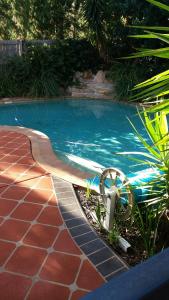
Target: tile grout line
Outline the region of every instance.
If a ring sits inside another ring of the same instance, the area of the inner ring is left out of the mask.
[[[20,242],[22,246],[23,242],[23,241],[25,237],[29,231],[32,226],[32,224],[33,220],[32,222],[28,221],[24,221],[25,223],[29,223],[29,226],[25,233],[19,241],[19,244]],[[15,250],[19,247],[16,247],[8,258],[5,262],[3,266],[5,269],[5,267],[9,261],[11,257],[12,257],[15,252]],[[19,202],[16,208],[21,204]],[[40,213],[43,209],[43,206],[41,210]],[[25,198],[27,194],[26,194],[24,198],[23,199]],[[14,218],[10,218],[11,220]],[[18,220],[21,221],[22,223],[22,220]],[[14,219],[15,221],[15,218]]]
[[[20,200],[16,200],[18,203],[15,208],[11,211],[9,215],[8,215],[10,219],[14,219],[26,222],[26,223],[29,222],[31,222],[27,220],[23,220],[15,218],[11,218],[10,216],[13,212],[20,204],[25,203],[30,203],[29,201],[25,201],[25,198],[29,195],[32,190],[32,187],[29,187],[28,191]],[[1,198],[4,199],[8,200],[12,200],[14,199],[3,198],[3,193],[4,193],[12,186],[10,186],[3,192],[2,193]],[[0,225],[4,224],[7,219],[7,216],[5,216],[3,221]],[[40,182],[41,178],[40,177],[38,182]],[[34,186],[35,186],[39,183],[35,183]],[[45,206],[41,209],[42,210]],[[33,203],[36,204],[38,203]],[[42,203],[41,205],[43,206]]]
[[[50,254],[50,253],[47,252],[47,248],[46,251],[47,254],[43,261],[43,262],[38,270],[38,271],[35,276],[36,276],[41,279],[40,274]],[[60,234],[62,230],[65,230],[63,229],[59,229],[61,228],[57,227],[59,230],[57,234],[56,235],[55,240],[54,238],[53,242],[50,247],[53,250],[52,253],[54,252],[54,248],[53,247]],[[30,294],[30,293],[32,289],[35,284],[36,283],[32,281],[32,284],[29,289],[24,299],[25,300],[27,299]],[[53,193],[54,194],[56,198],[54,187],[53,187],[53,191],[52,195],[53,197]],[[52,185],[53,186],[53,182],[51,175],[50,178]],[[63,219],[61,215],[62,221],[62,225],[60,226],[63,226],[64,222],[63,223]],[[51,198],[50,196],[50,199],[46,202],[49,202]],[[60,211],[59,212],[60,214]]]
[[[22,242],[22,245],[19,246],[26,246],[34,249],[38,249],[46,251],[48,254],[48,249],[51,248],[53,248],[52,252],[55,253],[59,253],[64,254],[68,256],[78,257],[82,255],[80,254],[74,254],[72,253],[59,250],[56,250],[52,247],[45,248],[41,246],[37,246],[25,243],[26,242]],[[0,241],[11,244],[16,245],[18,242],[13,241],[4,239],[0,239]],[[59,230],[55,240],[54,239],[55,243],[58,238],[60,234],[64,229],[60,229],[62,230]],[[4,266],[5,264],[6,266],[6,260],[5,262],[0,268]]]
[[[127,266],[116,254],[113,250],[108,247],[106,243],[102,240],[101,239],[102,243],[103,241],[104,247],[101,247],[100,249],[90,253],[91,254],[87,254],[88,259],[90,260],[90,257],[89,256],[96,253],[104,248],[108,249],[109,251],[109,248],[112,253],[112,257],[116,257],[119,262],[120,260],[120,264],[121,263],[123,267],[121,268],[127,268]],[[77,201],[75,192],[72,185],[71,184],[71,189],[74,196],[76,200],[73,200],[77,202],[78,202],[78,203],[77,203],[80,208],[80,210],[82,210],[80,206],[79,202]],[[91,231],[95,233],[94,229],[91,226],[88,222],[87,220],[88,225],[91,230]],[[85,226],[84,225],[85,224],[80,225],[72,227],[72,228],[76,228],[81,226]],[[76,236],[76,235],[72,237],[74,239],[79,236],[82,236],[80,235]],[[83,246],[78,244],[81,250],[83,251],[84,250],[80,247]],[[96,269],[97,267],[96,265],[92,263],[95,267]],[[97,268],[97,271],[101,274],[99,270]],[[83,215],[84,217],[84,211],[83,213],[81,212]],[[83,233],[85,234],[89,233],[88,231],[87,233]],[[101,275],[105,278],[106,280],[105,276]],[[99,235],[98,238],[99,239],[100,239]],[[69,229],[71,229],[70,227]],[[86,219],[86,216],[85,217]]]
[[[125,266],[121,267],[120,268],[116,270],[111,273],[110,273],[104,277],[106,278],[117,273],[122,270],[126,268],[123,267]]]
[[[53,189],[54,192],[50,196],[47,201],[44,205],[40,204],[42,207],[40,211],[39,212],[32,222],[19,219],[21,221],[28,222],[31,224],[30,225],[25,233],[20,240],[24,246],[23,240],[30,229],[32,225],[32,223],[33,222],[38,219],[45,207],[52,207],[53,205],[50,205],[49,201],[52,199],[53,195],[57,196],[58,202],[58,206],[55,204],[58,207],[59,211],[62,221],[64,225],[58,226],[51,226],[55,228],[59,228],[59,230],[54,240],[53,241],[52,246],[48,248],[45,248],[47,254],[36,275],[31,277],[33,280],[32,284],[27,294],[24,299],[27,299],[31,290],[34,285],[36,281],[36,276],[40,278],[40,280],[46,282],[51,282],[46,280],[41,279],[39,275],[46,261],[50,254],[48,251],[49,248],[53,248],[53,252],[63,253],[63,252],[55,250],[53,247],[56,241],[63,230],[66,229],[68,233],[72,240],[77,245],[80,250],[81,248],[75,240],[75,237],[72,236],[67,225],[66,225],[65,221],[63,217],[63,214],[60,208],[60,201],[62,201],[58,198],[60,197],[64,194],[72,192],[73,196],[69,198],[73,198],[75,197],[75,193],[73,189],[72,185],[69,184],[69,188],[68,191],[62,192],[58,192],[56,193],[54,182],[52,176],[48,174],[42,175],[45,176],[49,176],[52,183]],[[90,261],[91,264],[97,272],[104,280],[105,282],[106,277],[110,276],[111,274],[104,276],[100,273],[100,271],[96,269],[96,265],[94,265],[86,254],[82,254],[82,256],[76,255],[81,258],[80,259],[80,263],[79,268],[77,271],[76,276],[74,281],[75,285],[78,277],[84,260]],[[23,203],[39,204],[34,202],[33,203],[28,201],[24,201],[25,197],[29,194],[32,189],[33,191],[33,187],[29,187],[29,192],[22,198],[18,202],[18,203],[14,209],[10,212],[9,217],[13,212],[21,203],[25,202]],[[69,300],[70,300],[75,289],[71,290],[71,285],[66,286],[67,285],[62,285],[67,287],[68,287],[70,291]],[[29,152],[30,150],[31,156],[32,154],[32,146],[31,139],[27,137],[29,141],[29,143],[28,147],[30,147]],[[20,147],[15,149],[14,151],[10,153],[12,156],[17,149],[19,150],[22,146],[27,144],[26,141],[25,143],[20,146]],[[76,227],[84,226],[84,224],[76,226],[74,226],[69,229],[78,228]],[[89,228],[91,232],[95,232],[91,227],[88,223]],[[50,226],[52,225],[41,223],[39,223],[46,226]],[[27,168],[25,172],[22,173],[22,175],[30,169]],[[81,217],[75,217],[77,218],[72,218],[75,219],[81,219]],[[28,244],[29,248],[34,246]],[[38,164],[41,168],[44,165]],[[125,267],[116,270],[117,272]],[[71,254],[65,253],[65,255],[73,255]],[[33,166],[37,164],[37,163],[36,160],[34,165],[33,163]],[[62,183],[57,181],[58,185]],[[12,253],[14,253],[14,252],[17,248],[16,247]],[[37,181],[40,182],[41,178],[42,177]],[[9,189],[7,188],[2,194],[7,190]],[[88,233],[86,233],[80,235],[80,236],[86,234]],[[105,243],[105,245],[103,248],[107,247]],[[28,149],[23,149],[27,153],[26,150]],[[19,272],[20,277],[24,275],[22,274],[21,276]],[[14,165],[17,164],[18,160],[17,161]],[[36,248],[40,249],[42,248],[38,247]],[[65,200],[64,196],[62,199]],[[20,160],[24,157],[22,155],[22,157]],[[77,289],[77,284],[76,286],[76,291]],[[25,134],[22,135],[25,137]],[[37,182],[35,186],[38,184]],[[82,249],[82,253],[84,253]],[[19,179],[21,176],[20,174]],[[38,188],[41,190],[43,189]],[[100,251],[101,249],[97,250]],[[118,255],[117,258],[119,259]],[[57,284],[57,282],[54,283]],[[27,166],[29,165],[24,165]],[[37,221],[36,222],[39,224]],[[58,188],[59,189],[59,185]]]
[[[81,249],[81,248],[76,241],[72,235],[70,231],[71,228],[68,228],[66,224],[65,222],[65,224],[66,226],[69,233],[69,234],[74,242],[82,252],[85,257],[87,261],[89,261],[91,265],[92,265],[95,270],[100,276],[103,280],[105,283],[106,281],[105,277],[101,274],[101,273],[91,261],[88,256],[84,253],[83,249]],[[75,197],[75,194],[74,194],[72,185],[70,186],[73,193],[73,199],[77,199]],[[52,176],[52,180],[54,189],[56,191],[54,183],[54,180]],[[58,202],[59,208],[60,209],[60,203],[58,198]],[[63,215],[62,218],[64,221]],[[62,215],[61,211],[60,210],[61,215]],[[78,227],[80,226],[77,226],[74,228]],[[55,191],[56,194],[57,196],[57,194]],[[82,224],[81,226],[83,226]],[[89,228],[90,230],[90,227]]]

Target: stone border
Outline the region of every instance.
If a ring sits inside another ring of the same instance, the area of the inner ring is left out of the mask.
[[[48,172],[64,180],[72,183],[73,184],[78,185],[82,187],[86,187],[86,183],[85,180],[90,177],[94,176],[89,173],[85,172],[83,172],[70,166],[57,157],[56,153],[53,151],[50,140],[47,135],[43,134],[42,132],[31,129],[25,128],[26,127],[10,126],[0,126],[0,130],[7,131],[13,131],[24,134],[25,135],[29,138],[31,142],[32,152],[33,157],[36,161],[38,163],[43,166],[44,169]]]
[[[59,207],[66,225],[72,237],[80,248],[85,254],[88,258],[95,266],[98,271],[105,279],[107,281],[111,280],[114,277],[128,270],[129,269],[126,263],[105,243],[97,234],[93,228],[89,223],[80,205],[75,192],[71,184],[55,176],[52,176],[55,192],[58,199]]]
[[[117,101],[116,101],[111,98],[102,97],[102,98],[83,97],[67,96],[59,96],[61,97],[47,98],[15,98],[17,97],[11,98],[1,98],[0,101],[0,106],[3,105],[18,104],[34,103],[51,101],[66,100],[90,100],[88,101],[92,100],[101,101],[101,100],[110,102],[111,101],[115,103],[117,103]],[[125,103],[127,104],[127,100],[126,102],[124,100],[124,104]],[[120,101],[119,103],[121,103]]]
[[[111,98],[101,97],[103,98],[87,97],[80,97],[66,96],[60,95],[62,96],[51,98],[26,98],[22,97],[18,98],[17,97],[11,98],[1,98],[0,101],[0,106],[2,105],[19,104],[23,103],[24,104],[34,102],[32,103],[49,101],[66,100],[88,100],[105,101],[122,104],[125,104],[129,106],[133,106],[135,107],[137,106],[142,108],[143,107],[143,103],[140,102],[140,103],[133,101],[117,100],[112,99],[112,96]]]

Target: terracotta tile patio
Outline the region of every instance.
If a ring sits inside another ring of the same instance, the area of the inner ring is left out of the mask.
[[[9,131],[0,131],[0,299],[5,300],[21,300],[25,299],[34,300],[76,300],[80,298],[90,291],[98,287],[105,282],[103,277],[76,244],[70,235],[61,215],[55,193],[51,176],[33,159],[31,152],[31,145],[27,136],[20,133]]]

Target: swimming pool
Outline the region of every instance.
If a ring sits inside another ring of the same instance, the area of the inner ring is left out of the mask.
[[[144,151],[143,147],[135,135],[127,119],[128,116],[144,136],[145,134],[144,129],[137,115],[136,108],[130,105],[113,102],[109,100],[80,100],[60,99],[62,100],[37,101],[37,102],[17,104],[9,104],[0,106],[0,125],[7,125],[22,126],[35,129],[47,134],[51,141],[54,149],[60,157],[68,163],[73,164],[66,157],[66,153],[94,161],[106,167],[113,166],[122,170],[124,173],[129,173],[143,168],[141,167],[134,167],[135,163],[124,157],[118,156],[114,153],[121,151]]]

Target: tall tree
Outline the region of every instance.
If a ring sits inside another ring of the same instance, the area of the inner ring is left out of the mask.
[[[44,0],[38,1],[40,0],[33,0],[33,7],[34,5],[33,15],[34,29],[33,33],[34,37],[42,38],[46,39],[55,38],[59,38],[63,39],[65,35],[65,32],[69,29],[71,25],[68,19],[68,14],[71,9],[73,1],[71,0],[50,0],[48,1]]]

